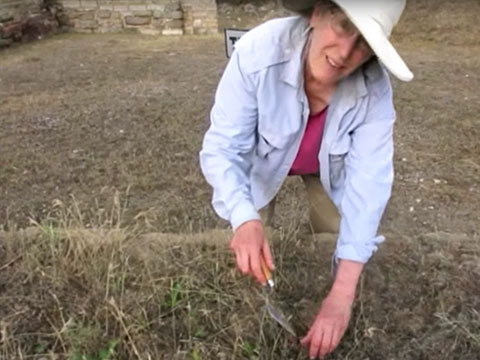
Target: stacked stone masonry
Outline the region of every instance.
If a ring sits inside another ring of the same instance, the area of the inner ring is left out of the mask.
[[[77,32],[114,32],[126,29],[134,29],[144,34],[155,35],[172,35],[217,33],[218,29],[217,16],[217,9],[215,0],[57,0],[63,7],[63,22]]]
[[[144,34],[157,35],[209,34],[218,32],[217,9],[215,0],[0,0],[0,47],[7,46],[14,42],[26,42],[38,39],[62,27],[79,32],[97,33],[122,31],[128,29],[134,29]]]
[[[56,30],[59,25],[57,14],[61,11],[61,7],[53,0],[0,0],[0,47],[7,46],[14,42],[26,42],[35,40],[41,38],[47,34]]]

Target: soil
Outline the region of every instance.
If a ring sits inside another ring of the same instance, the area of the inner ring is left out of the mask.
[[[51,229],[39,228],[0,234],[0,279],[0,316],[2,327],[0,342],[0,359],[15,360],[29,358],[37,360],[84,359],[166,359],[182,360],[203,359],[282,360],[307,359],[307,352],[266,314],[260,287],[236,271],[228,248],[231,232],[215,230],[193,234],[137,234],[120,229]],[[349,327],[338,349],[327,359],[470,360],[480,359],[480,324],[480,290],[478,286],[480,249],[478,238],[438,232],[411,237],[390,234],[382,249],[366,267],[359,285]],[[270,240],[276,260],[275,287],[269,298],[288,316],[297,336],[303,336],[312,322],[321,300],[330,288],[330,254],[336,240],[334,235],[300,236],[295,229],[275,232]],[[112,345],[114,350],[110,358],[104,355]]]
[[[99,349],[114,336],[122,336],[121,358],[138,358],[132,343],[155,358],[195,359],[192,348],[205,358],[283,358],[302,358],[272,324],[257,345],[252,334],[259,329],[259,304],[246,280],[236,277],[230,253],[199,241],[199,247],[181,249],[182,240],[173,241],[170,247],[151,249],[131,234],[57,235],[55,226],[121,230],[141,223],[141,232],[168,233],[168,243],[176,233],[195,241],[228,226],[215,215],[210,206],[211,191],[199,171],[198,156],[215,89],[227,61],[222,36],[151,37],[126,33],[97,35],[59,34],[35,43],[3,49],[0,54],[0,231],[0,266],[0,309],[2,354],[17,354],[15,345],[26,354],[38,353],[34,345],[65,353],[71,348]],[[431,1],[410,2],[392,40],[416,76],[411,84],[393,80],[397,118],[395,133],[395,159],[396,177],[392,196],[381,226],[388,239],[366,272],[352,326],[338,354],[345,359],[476,359],[479,353],[478,274],[480,204],[480,78],[479,1]],[[279,290],[279,301],[296,316],[295,328],[304,332],[322,291],[311,286],[320,272],[326,280],[330,258],[322,241],[299,247],[298,229],[308,228],[307,203],[301,181],[289,177],[277,200],[277,235],[273,242],[284,287]],[[260,6],[220,6],[220,27],[250,28],[269,18],[286,13],[267,3]],[[178,307],[162,308],[156,306],[181,279],[187,279]],[[191,313],[198,310],[197,318],[205,321],[202,334],[191,335]],[[44,237],[13,230],[28,228],[33,222]],[[129,321],[130,338],[123,333],[120,320]],[[81,328],[73,325],[68,316],[89,325]],[[14,336],[8,341],[6,323],[12,324]],[[111,292],[104,284],[115,278]],[[259,345],[268,355],[258,357]],[[57,333],[64,326],[73,332]],[[181,342],[188,332],[189,343]]]
[[[110,204],[116,191],[120,192],[126,208],[122,221],[129,223],[140,213],[149,218],[152,230],[181,232],[201,230],[226,225],[210,210],[210,190],[199,171],[198,155],[216,85],[227,61],[222,36],[202,37],[149,37],[132,34],[81,35],[65,33],[28,45],[1,51],[0,98],[2,130],[0,134],[0,192],[0,227],[7,229],[27,226],[32,218],[38,222],[46,221],[55,210],[53,203],[57,198],[66,203],[76,202],[86,214],[85,223]],[[479,156],[480,64],[480,43],[472,30],[478,27],[474,14],[480,12],[478,3],[465,0],[454,5],[445,1],[435,9],[425,1],[410,5],[395,34],[394,43],[417,76],[412,83],[404,84],[394,80],[395,102],[398,117],[395,135],[396,180],[392,198],[382,225],[388,230],[409,234],[432,231],[477,233],[480,214]],[[287,14],[268,4],[237,7],[226,4],[219,6],[221,27],[249,28],[269,17]],[[296,179],[289,179],[280,195],[279,222],[293,218],[306,223],[303,189]],[[463,18],[463,24],[449,22],[450,17]]]

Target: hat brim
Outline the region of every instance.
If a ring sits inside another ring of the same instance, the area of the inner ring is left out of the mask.
[[[336,2],[342,9],[347,16],[352,22],[368,43],[375,54],[390,72],[399,79],[407,82],[412,80],[414,76],[406,64],[400,56],[389,40],[387,36],[385,36],[380,24],[374,19],[367,15],[360,9],[348,9],[344,7]]]

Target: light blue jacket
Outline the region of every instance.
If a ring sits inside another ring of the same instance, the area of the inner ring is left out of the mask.
[[[259,218],[258,210],[267,205],[276,195],[287,176],[296,156],[309,116],[309,106],[304,89],[302,52],[310,30],[304,18],[298,16],[272,20],[248,32],[236,43],[234,52],[219,83],[211,116],[211,125],[204,138],[199,160],[205,177],[213,189],[213,207],[220,216],[229,221],[234,229],[246,221]],[[391,192],[393,177],[393,145],[392,136],[395,113],[392,101],[392,91],[388,74],[377,61],[372,61],[339,83],[329,106],[321,148],[319,153],[320,181],[339,211],[341,219],[334,260],[345,259],[366,263],[383,239],[377,232],[378,226]]]

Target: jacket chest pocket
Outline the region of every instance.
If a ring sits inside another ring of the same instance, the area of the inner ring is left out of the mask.
[[[343,139],[335,143],[332,147],[329,153],[330,183],[332,188],[338,188],[343,186],[346,177],[345,162],[347,156],[350,149],[350,144],[351,140],[349,134]]]
[[[262,131],[264,132],[258,132],[257,135],[256,153],[258,157],[262,158],[266,158],[271,152],[277,149],[283,149],[287,147],[291,140],[292,136],[281,136],[277,135],[272,132]]]

